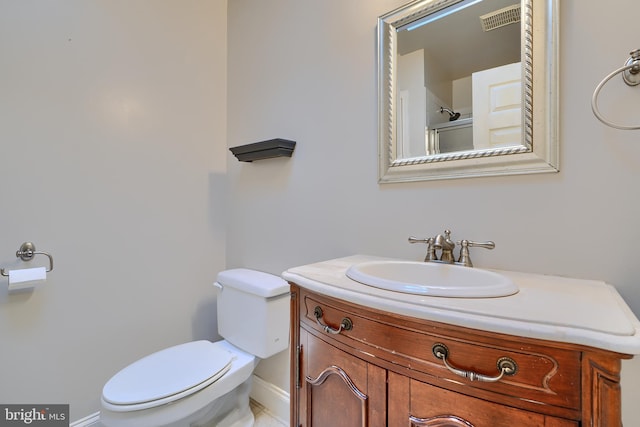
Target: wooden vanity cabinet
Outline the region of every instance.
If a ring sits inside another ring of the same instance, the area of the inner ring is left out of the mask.
[[[291,426],[310,427],[511,427],[617,427],[621,426],[620,389],[620,360],[629,356],[588,347],[487,332],[380,311],[315,293],[292,284]],[[432,351],[434,344],[444,345],[448,351],[447,361],[454,368],[487,376],[498,376],[497,360],[507,357],[517,364],[517,373],[494,382],[471,381],[449,371]]]

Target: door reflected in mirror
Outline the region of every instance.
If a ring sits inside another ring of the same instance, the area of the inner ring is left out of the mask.
[[[556,99],[557,67],[555,42],[557,31],[556,0],[421,0],[412,2],[380,17],[378,21],[378,42],[380,182],[388,182],[454,178],[474,176],[557,171]]]
[[[397,35],[397,53],[399,109],[398,120],[397,158],[413,157],[467,150],[523,145],[521,127],[522,103],[521,30],[521,4],[515,0],[483,0],[485,1],[463,2],[450,6],[446,14],[431,13],[422,19],[399,28]]]

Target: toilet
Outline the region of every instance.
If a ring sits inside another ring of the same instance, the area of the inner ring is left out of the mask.
[[[218,332],[224,339],[217,342],[202,340],[185,343],[156,352],[133,363],[115,374],[103,387],[101,402],[100,423],[105,427],[250,427],[254,425],[254,418],[249,406],[252,373],[260,360],[276,354],[289,347],[289,287],[286,281],[277,276],[253,270],[239,268],[220,272],[214,285],[219,289],[217,305]]]

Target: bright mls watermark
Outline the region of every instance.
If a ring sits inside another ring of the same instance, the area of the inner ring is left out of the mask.
[[[69,427],[69,404],[52,404],[48,405],[36,404],[8,404],[4,405],[0,404],[0,427],[30,426],[43,427]]]

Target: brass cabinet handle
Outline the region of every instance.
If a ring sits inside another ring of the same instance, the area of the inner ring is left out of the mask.
[[[492,377],[474,372],[456,368],[451,366],[447,361],[447,359],[449,352],[448,348],[442,343],[437,343],[432,346],[432,351],[435,357],[442,360],[446,368],[451,372],[462,377],[467,378],[471,381],[488,382],[497,382],[505,376],[510,376],[515,375],[518,369],[516,362],[512,359],[508,357],[501,357],[497,362],[497,368],[500,373],[496,376]]]
[[[314,315],[316,319],[317,324],[321,326],[325,332],[332,334],[339,334],[343,330],[351,330],[353,327],[353,323],[350,318],[347,317],[343,318],[341,323],[338,329],[333,328],[321,322],[323,315],[323,311],[320,306],[316,306],[314,310]]]

